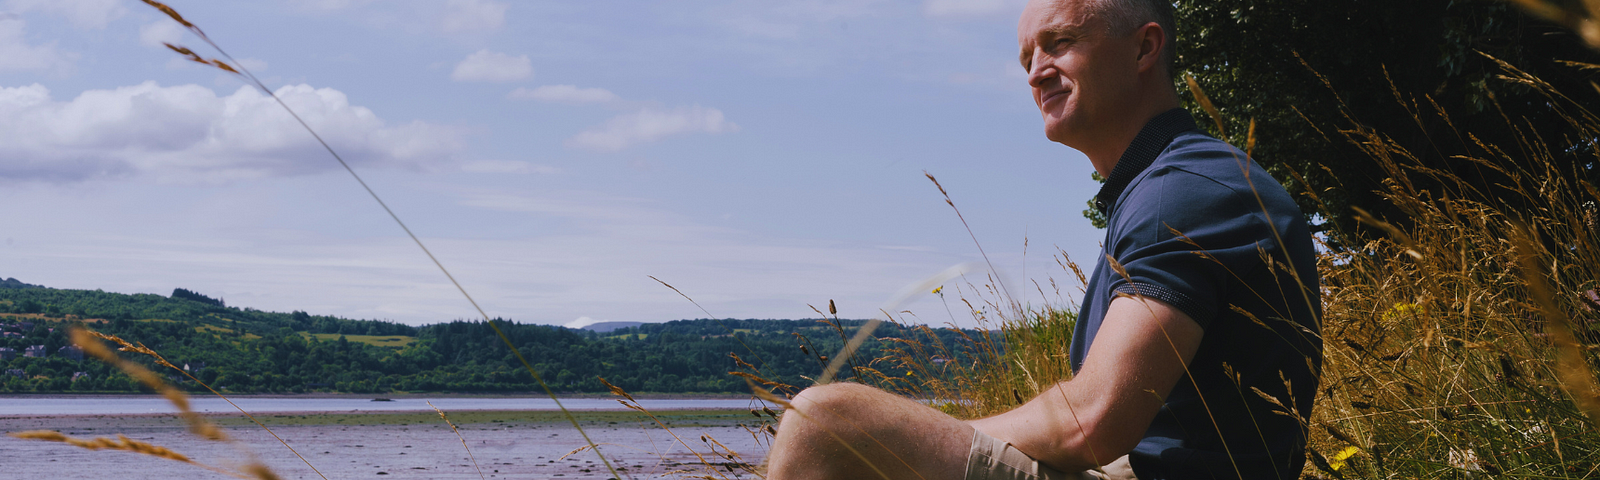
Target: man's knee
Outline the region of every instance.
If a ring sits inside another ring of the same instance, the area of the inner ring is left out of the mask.
[[[779,428],[780,434],[825,435],[830,431],[834,435],[848,436],[856,432],[872,418],[872,410],[888,407],[884,404],[896,398],[893,394],[868,386],[852,383],[835,383],[810,387],[797,394],[790,402],[791,406],[783,415]]]
[[[873,402],[875,398],[893,395],[873,387],[852,383],[841,382],[810,387],[800,392],[790,403],[798,408],[827,409],[834,409],[847,408]]]
[[[788,468],[798,468],[799,462],[809,469],[847,476],[871,475],[874,468],[891,478],[932,480],[947,478],[943,473],[960,472],[966,460],[972,437],[972,428],[965,423],[899,395],[859,384],[839,383],[809,388],[796,395],[783,415],[772,451],[769,455],[776,472],[789,472]],[[787,473],[779,473],[775,478],[786,478]]]
[[[843,382],[811,387],[801,392],[791,404],[808,415],[835,416],[845,419],[862,418],[876,418],[882,414],[905,409],[910,401],[902,396],[873,387],[855,383],[846,383]]]

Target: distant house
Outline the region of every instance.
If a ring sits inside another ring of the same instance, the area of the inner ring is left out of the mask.
[[[58,350],[57,355],[76,361],[82,361],[84,352],[81,348],[75,345],[71,345],[62,348]]]
[[[0,347],[0,361],[11,360],[15,358],[17,353],[15,349],[7,347]]]
[[[207,364],[204,362],[187,362],[183,364],[183,368],[186,372],[197,373],[201,371],[206,368]]]
[[[34,327],[34,322],[20,322],[19,325],[21,329],[24,333],[31,331]]]
[[[47,354],[45,345],[34,345],[25,348],[24,352],[24,356],[27,357],[44,358]]]
[[[73,377],[72,375],[71,381],[75,382],[81,379],[87,380],[90,379],[90,375],[85,372],[78,371],[80,372],[74,372]]]
[[[20,379],[26,379],[26,374],[24,370],[20,369],[9,369],[4,372],[6,376],[7,375],[13,376]]]

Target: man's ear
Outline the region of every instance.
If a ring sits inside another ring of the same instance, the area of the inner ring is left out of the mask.
[[[1149,22],[1138,28],[1134,34],[1138,40],[1139,50],[1137,59],[1138,67],[1141,72],[1154,68],[1161,68],[1165,50],[1169,48],[1167,32],[1156,22]]]

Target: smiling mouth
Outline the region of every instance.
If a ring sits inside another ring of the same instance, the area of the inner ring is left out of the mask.
[[[1040,102],[1041,106],[1048,103],[1055,98],[1063,96],[1070,92],[1066,89],[1061,89],[1051,92],[1047,93],[1041,97]]]

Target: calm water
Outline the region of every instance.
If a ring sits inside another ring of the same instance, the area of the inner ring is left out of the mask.
[[[137,415],[37,416],[0,414],[0,433],[44,429],[82,438],[126,436],[132,439],[166,447],[205,464],[228,467],[253,457],[261,460],[286,480],[323,480],[313,467],[331,479],[503,480],[508,479],[598,480],[612,478],[603,461],[571,425],[560,421],[527,421],[512,414],[503,419],[480,416],[459,424],[459,435],[441,421],[417,418],[395,421],[391,415],[375,414],[346,416],[329,424],[275,424],[272,431],[305,457],[303,461],[262,429],[239,422],[223,427],[237,443],[207,441],[188,432],[182,422],[166,415]],[[766,454],[767,443],[747,426],[756,418],[744,412],[661,413],[670,432],[650,420],[626,414],[579,415],[585,431],[621,475],[627,480],[752,479],[744,470],[728,471],[727,463],[758,464]],[[0,434],[0,479],[47,479],[70,478],[131,480],[226,480],[230,479],[181,462],[118,451],[93,451],[53,442],[28,441]],[[441,401],[497,407],[515,399],[454,399]],[[322,399],[261,399],[257,401],[285,401],[314,406]],[[294,415],[267,415],[258,417],[270,424]],[[109,400],[74,398],[60,403],[67,405]],[[0,402],[33,403],[34,399],[4,397]],[[421,399],[394,402],[407,407]],[[140,399],[110,399],[124,402]]]
[[[547,397],[512,398],[508,397],[480,398],[439,398],[413,397],[397,398],[387,402],[376,402],[370,397],[305,398],[301,397],[261,397],[241,396],[233,398],[234,403],[249,412],[326,412],[431,410],[426,401],[446,411],[489,410],[558,410],[556,403]],[[158,396],[0,396],[0,416],[15,415],[115,415],[177,412],[170,403]],[[760,404],[749,399],[719,398],[696,399],[692,398],[639,399],[640,406],[655,411],[686,409],[738,409],[761,408]],[[570,410],[626,410],[616,400],[607,398],[563,398],[560,403]],[[191,398],[193,410],[208,413],[230,413],[239,411],[219,398],[196,396]]]

